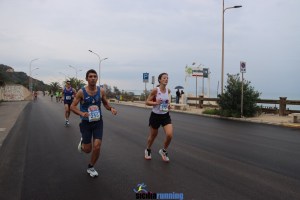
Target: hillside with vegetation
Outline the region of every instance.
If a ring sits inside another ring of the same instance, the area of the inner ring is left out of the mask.
[[[1,64],[0,65],[0,86],[3,86],[7,84],[19,84],[24,86],[24,87],[28,88],[29,82],[29,76],[27,76],[27,74],[23,72],[15,72],[13,68],[9,66]],[[32,80],[33,86],[33,90],[45,91],[50,87],[46,84],[44,84],[44,82],[33,78]]]

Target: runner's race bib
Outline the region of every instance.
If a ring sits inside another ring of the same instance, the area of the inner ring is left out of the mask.
[[[160,106],[160,111],[167,112],[168,112],[168,103],[161,103]]]
[[[97,121],[101,120],[100,119],[101,114],[98,106],[97,105],[93,105],[88,108],[89,118],[89,122]]]
[[[72,98],[72,96],[66,96],[66,100],[71,100]]]

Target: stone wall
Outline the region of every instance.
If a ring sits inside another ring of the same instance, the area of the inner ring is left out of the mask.
[[[31,100],[32,98],[32,96],[28,89],[21,85],[14,84],[12,85],[6,85],[2,87],[0,87],[0,100],[3,101],[14,101]]]

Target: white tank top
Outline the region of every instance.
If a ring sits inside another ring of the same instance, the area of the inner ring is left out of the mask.
[[[158,86],[157,89],[156,100],[159,99],[163,102],[159,105],[157,105],[153,106],[152,111],[153,112],[157,114],[165,114],[169,111],[168,109],[169,101],[168,88],[166,88],[166,92],[164,93],[163,94]]]

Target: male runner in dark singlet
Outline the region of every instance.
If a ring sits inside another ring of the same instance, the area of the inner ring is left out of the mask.
[[[97,87],[98,74],[95,70],[92,69],[87,71],[86,78],[88,85],[80,89],[76,95],[75,99],[71,105],[71,109],[75,114],[80,115],[81,119],[81,123],[78,125],[80,126],[81,138],[78,148],[79,152],[83,152],[88,153],[92,152],[90,163],[88,165],[87,173],[92,177],[98,176],[98,172],[93,168],[99,158],[103,132],[103,122],[101,108],[101,102],[106,109],[110,111],[113,115],[117,115],[117,110],[109,105],[106,96],[104,88]],[[80,109],[76,106],[80,103]]]
[[[64,101],[65,117],[65,125],[68,126],[69,124],[70,108],[70,106],[73,101],[74,97],[76,93],[75,89],[71,87],[71,85],[70,81],[66,81],[66,85],[62,92],[63,97]]]

